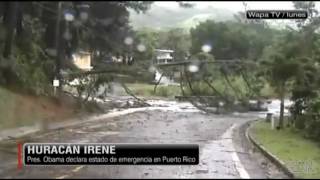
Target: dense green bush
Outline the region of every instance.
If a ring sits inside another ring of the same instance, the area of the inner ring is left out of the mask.
[[[305,130],[307,137],[314,139],[320,142],[320,97],[317,97],[319,98],[313,100],[310,105],[307,111],[306,115],[308,118],[306,121],[306,126]]]
[[[316,117],[314,117],[310,119],[307,121],[306,122],[306,127],[305,132],[307,136],[308,137],[315,140],[320,142],[320,117],[319,115]]]
[[[50,81],[47,76],[42,67],[43,67],[42,64],[33,64],[26,56],[22,55],[18,55],[16,58],[17,62],[17,64],[14,69],[17,76],[18,76],[20,85],[25,89],[29,91],[38,95],[43,94],[47,94],[50,90]]]
[[[299,115],[294,121],[295,128],[300,129],[300,130],[305,129],[305,125],[308,118],[307,116],[303,115]]]
[[[7,58],[1,57],[1,65],[5,64],[5,67],[8,72],[3,78],[6,85],[14,86],[20,90],[26,91],[33,94],[39,95],[50,94],[52,89],[51,84],[51,77],[54,72],[54,61],[49,57],[46,54],[42,49],[43,45],[42,34],[43,36],[43,29],[40,28],[41,24],[38,19],[34,19],[25,14],[24,21],[23,31],[21,31],[16,35],[12,44],[10,56]],[[0,34],[2,34],[2,29],[0,26]],[[3,46],[1,46],[0,50],[3,51]]]
[[[292,115],[290,119],[295,128],[299,130],[303,130],[305,137],[315,140],[320,142],[320,100],[319,95],[316,99],[316,97],[309,100],[304,99],[304,100],[300,98],[295,100],[293,106],[291,106],[290,111]]]

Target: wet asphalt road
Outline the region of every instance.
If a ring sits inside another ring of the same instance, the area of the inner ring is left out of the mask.
[[[251,113],[227,115],[210,115],[199,112],[179,112],[160,110],[151,110],[153,111],[138,112],[113,118],[105,119],[93,122],[89,122],[63,129],[51,131],[46,133],[38,133],[31,136],[28,141],[37,142],[52,142],[91,143],[198,143],[200,146],[200,165],[190,166],[143,166],[139,165],[135,166],[59,166],[37,167],[24,167],[20,170],[16,170],[16,154],[2,150],[0,159],[2,162],[0,174],[0,178],[57,178],[61,179],[66,178],[287,178],[284,174],[280,172],[269,162],[251,147],[244,135],[245,123],[252,120],[257,119],[257,115]]]

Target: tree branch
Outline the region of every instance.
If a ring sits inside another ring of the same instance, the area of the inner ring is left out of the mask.
[[[144,101],[146,100],[143,100],[135,96],[129,88],[122,82],[120,82],[121,86],[125,89],[126,93],[133,97],[140,103],[143,105],[148,106],[152,106]]]

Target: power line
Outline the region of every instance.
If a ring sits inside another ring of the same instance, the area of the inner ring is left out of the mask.
[[[33,4],[35,4],[53,13],[56,15],[57,15],[57,14],[56,10],[50,8],[45,6],[38,2],[33,2]]]

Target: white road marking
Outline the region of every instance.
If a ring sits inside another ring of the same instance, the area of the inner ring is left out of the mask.
[[[71,170],[74,174],[75,173],[79,171],[83,168],[85,167],[83,166],[79,166]],[[57,177],[55,178],[57,179],[64,179],[72,177],[71,176],[71,174],[66,174],[68,175],[64,175]]]
[[[83,168],[85,167],[83,166],[79,166],[77,167],[71,171],[75,173],[79,171]]]
[[[234,161],[235,165],[236,168],[239,173],[240,177],[244,179],[250,179],[250,177],[248,173],[245,169],[238,156],[235,149],[233,144],[232,141],[232,136],[234,128],[238,125],[237,124],[233,124],[221,137],[223,139],[227,139],[231,141],[230,145],[231,149],[229,150],[233,151],[231,153],[232,160]]]
[[[60,176],[55,179],[64,179],[70,177],[69,175],[62,175],[64,176]]]

